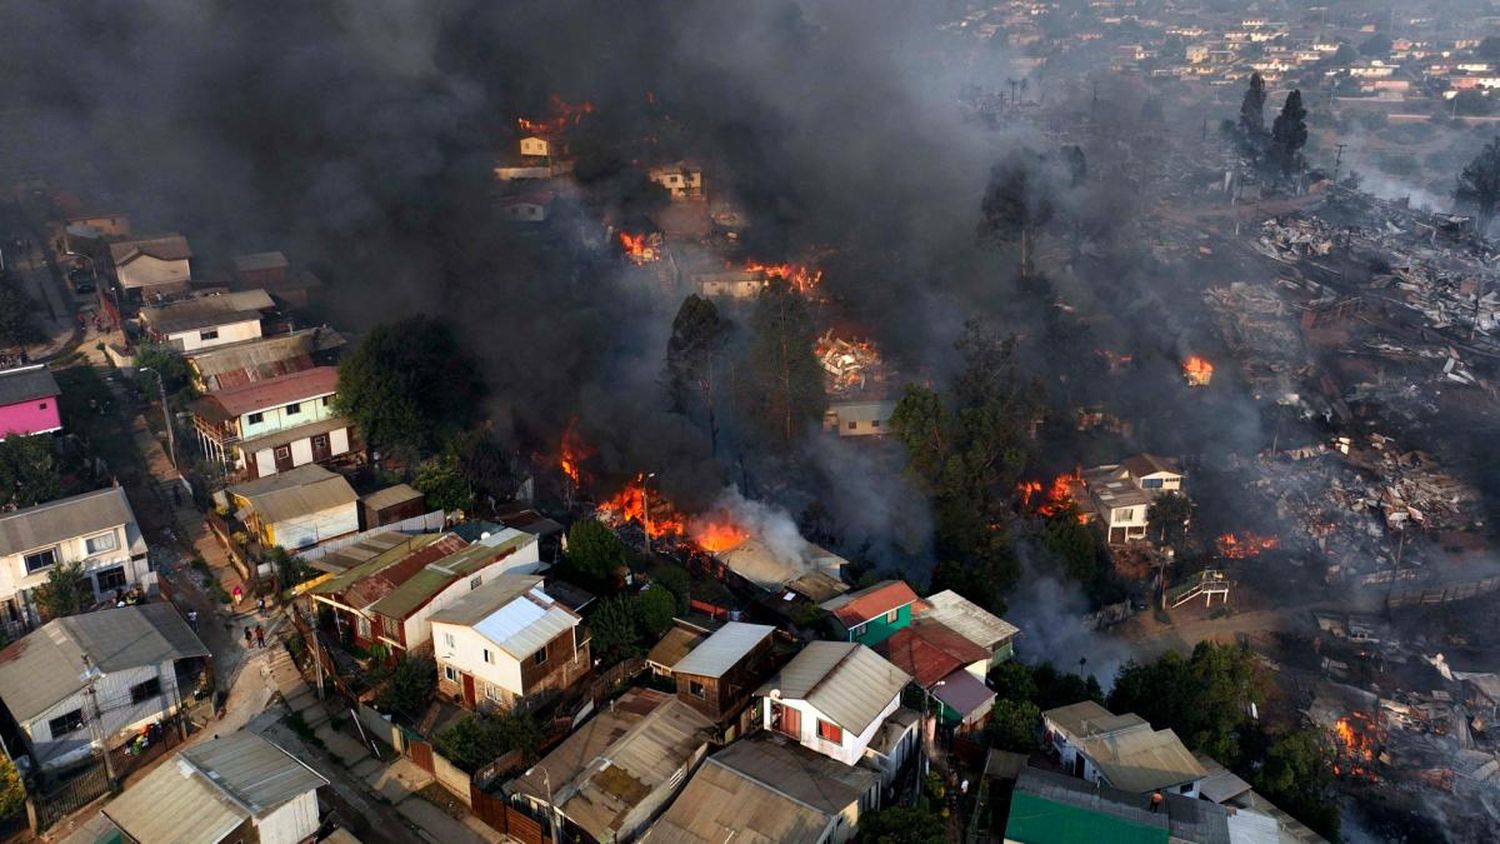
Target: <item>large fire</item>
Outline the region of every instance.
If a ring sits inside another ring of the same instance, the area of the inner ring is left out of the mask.
[[[1059,475],[1046,487],[1039,481],[1024,481],[1017,486],[1023,509],[1045,517],[1050,517],[1060,514],[1076,503],[1074,494],[1077,487],[1082,484],[1081,470],[1077,470],[1073,473]],[[1078,513],[1079,523],[1085,523],[1089,520],[1085,513]]]
[[[579,485],[583,480],[582,463],[595,453],[581,438],[576,431],[576,419],[569,423],[561,438],[559,461],[559,467],[575,486]]]
[[[517,124],[523,132],[545,136],[554,136],[560,134],[570,126],[576,126],[584,116],[595,112],[595,106],[590,102],[569,103],[554,94],[550,99],[553,117],[547,120],[536,121],[521,117],[517,118]]]
[[[881,377],[879,370],[881,362],[878,352],[873,342],[861,339],[847,340],[835,336],[831,328],[817,339],[814,352],[826,374],[826,382],[829,392],[839,394],[863,390],[867,385],[867,378],[873,377],[878,381]]]
[[[648,233],[634,234],[621,230],[617,236],[626,257],[634,264],[638,266],[659,261],[661,257],[661,237],[659,233]]]
[[[1185,380],[1189,386],[1196,387],[1209,385],[1213,377],[1214,367],[1210,361],[1198,355],[1191,355],[1182,360],[1182,368]]]
[[[1216,551],[1222,558],[1237,560],[1248,559],[1258,556],[1264,552],[1277,549],[1280,543],[1279,538],[1273,535],[1259,535],[1252,532],[1236,533],[1225,533],[1216,538]]]
[[[823,271],[796,264],[766,264],[755,262],[748,262],[743,269],[749,272],[759,272],[769,277],[786,280],[795,290],[804,295],[810,294],[819,286]]]
[[[690,534],[693,541],[706,552],[717,553],[732,550],[747,541],[749,537],[748,531],[728,519],[725,514],[717,514],[713,517],[694,518],[690,523]]]
[[[637,524],[653,539],[671,538],[689,542],[706,552],[717,553],[734,549],[749,539],[749,532],[734,521],[728,513],[721,511],[685,519],[671,502],[654,490],[648,490],[644,477],[639,475],[613,496],[597,505],[597,513],[608,523],[618,527],[631,523]]]
[[[1352,712],[1334,723],[1331,732],[1336,742],[1336,760],[1333,766],[1333,774],[1354,778],[1375,779],[1376,775],[1370,767],[1376,756],[1375,744],[1381,730],[1370,716],[1360,712]]]

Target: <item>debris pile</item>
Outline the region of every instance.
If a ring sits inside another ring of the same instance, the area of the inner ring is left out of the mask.
[[[883,363],[873,342],[866,340],[849,340],[836,337],[832,328],[820,335],[815,345],[815,353],[825,373],[826,390],[832,395],[841,396],[863,393],[884,383],[885,377]]]

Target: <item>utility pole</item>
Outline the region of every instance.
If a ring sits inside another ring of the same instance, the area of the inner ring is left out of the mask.
[[[1340,143],[1336,147],[1336,157],[1333,178],[1333,184],[1337,188],[1342,155],[1348,144]]]
[[[645,552],[648,559],[652,556],[651,541],[651,530],[649,508],[649,495],[648,482],[656,477],[656,473],[652,472],[641,476],[642,512]]]
[[[160,371],[149,367],[141,367],[141,371],[150,371],[157,377],[164,422],[167,436],[169,456],[173,469],[178,468],[175,456],[175,438],[171,416],[164,385],[164,376]]]
[[[96,682],[101,673],[92,663],[89,655],[83,654],[83,660],[85,668],[81,679],[85,681],[93,716],[90,720],[90,732],[101,745],[108,786],[111,792],[118,792],[119,786],[114,769],[108,741],[108,736],[103,723],[103,715],[98,703],[96,691]]]

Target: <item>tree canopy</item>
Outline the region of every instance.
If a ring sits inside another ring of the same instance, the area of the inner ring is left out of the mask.
[[[55,442],[52,434],[38,434],[30,436],[13,436],[0,441],[0,507],[27,507],[61,497],[64,492],[63,478],[55,457]]]
[[[1490,141],[1472,161],[1464,167],[1458,178],[1454,195],[1459,204],[1475,212],[1477,230],[1482,234],[1486,232],[1500,202],[1500,136]]]
[[[720,384],[724,376],[724,353],[729,340],[731,323],[722,317],[711,300],[694,294],[686,298],[674,319],[666,353],[666,371],[669,393],[676,411],[695,419],[701,418],[709,434],[711,445],[716,447],[718,430],[717,411]]]
[[[434,738],[434,749],[464,771],[471,774],[510,751],[518,752],[524,763],[534,759],[543,736],[541,729],[529,715],[513,712],[499,713],[470,713],[441,731]]]
[[[826,406],[823,371],[814,354],[816,338],[815,327],[806,299],[783,280],[776,280],[759,296],[750,320],[751,335],[745,397],[755,419],[759,420],[773,441],[788,449],[807,425],[821,418]]]
[[[47,580],[36,588],[34,594],[37,605],[46,619],[51,620],[81,613],[93,602],[93,592],[89,577],[84,571],[82,562],[56,563],[48,573]]]
[[[858,830],[858,841],[872,844],[943,844],[947,839],[943,820],[927,808],[892,805],[878,810],[863,813],[860,818]]]
[[[351,419],[367,442],[376,447],[401,450],[411,454],[430,454],[476,419],[485,388],[475,364],[446,323],[425,315],[417,315],[375,327],[340,365],[335,407],[339,413]]]
[[[1242,757],[1238,732],[1249,723],[1249,705],[1264,703],[1267,680],[1253,652],[1236,646],[1201,641],[1187,659],[1171,651],[1150,664],[1129,663],[1121,670],[1109,698],[1109,708],[1116,712],[1135,712],[1158,728],[1172,728],[1191,749],[1205,752],[1226,765],[1236,765]]]
[[[1309,138],[1306,123],[1307,112],[1303,105],[1303,100],[1300,90],[1294,89],[1288,94],[1281,111],[1273,123],[1271,138],[1271,148],[1273,156],[1283,175],[1291,176],[1301,165],[1301,151]]]
[[[1258,72],[1252,74],[1241,104],[1238,127],[1244,139],[1248,142],[1257,142],[1265,132],[1264,119],[1264,107],[1267,95],[1263,77]]]
[[[1027,279],[1032,274],[1031,255],[1036,232],[1053,219],[1057,210],[1056,194],[1058,181],[1048,170],[1046,157],[1026,148],[1017,152],[998,163],[992,168],[982,201],[978,235],[981,242],[994,243],[1017,243],[1019,247],[1019,275]]]
[[[39,342],[44,338],[35,320],[34,311],[35,305],[17,280],[7,274],[0,274],[0,347],[17,347]]]
[[[413,478],[412,487],[423,493],[429,507],[439,508],[446,512],[472,509],[474,496],[468,480],[462,471],[458,458],[452,452],[429,459],[419,466]]]
[[[594,587],[611,584],[618,569],[627,566],[627,548],[607,526],[595,519],[585,518],[574,522],[567,532],[567,565]]]
[[[1195,510],[1195,506],[1185,494],[1177,491],[1169,491],[1158,496],[1150,505],[1147,512],[1148,532],[1150,537],[1168,545],[1174,545],[1185,539],[1186,527]]]
[[[412,721],[418,719],[425,710],[437,683],[436,661],[430,656],[410,656],[402,655],[382,679],[383,683],[375,699],[377,707],[384,711],[396,713]]]

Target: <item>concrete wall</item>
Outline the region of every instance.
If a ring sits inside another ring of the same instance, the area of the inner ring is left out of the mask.
[[[260,320],[256,319],[168,334],[167,338],[172,345],[184,352],[190,352],[236,342],[257,339],[262,336]],[[205,338],[205,333],[218,335]]]

